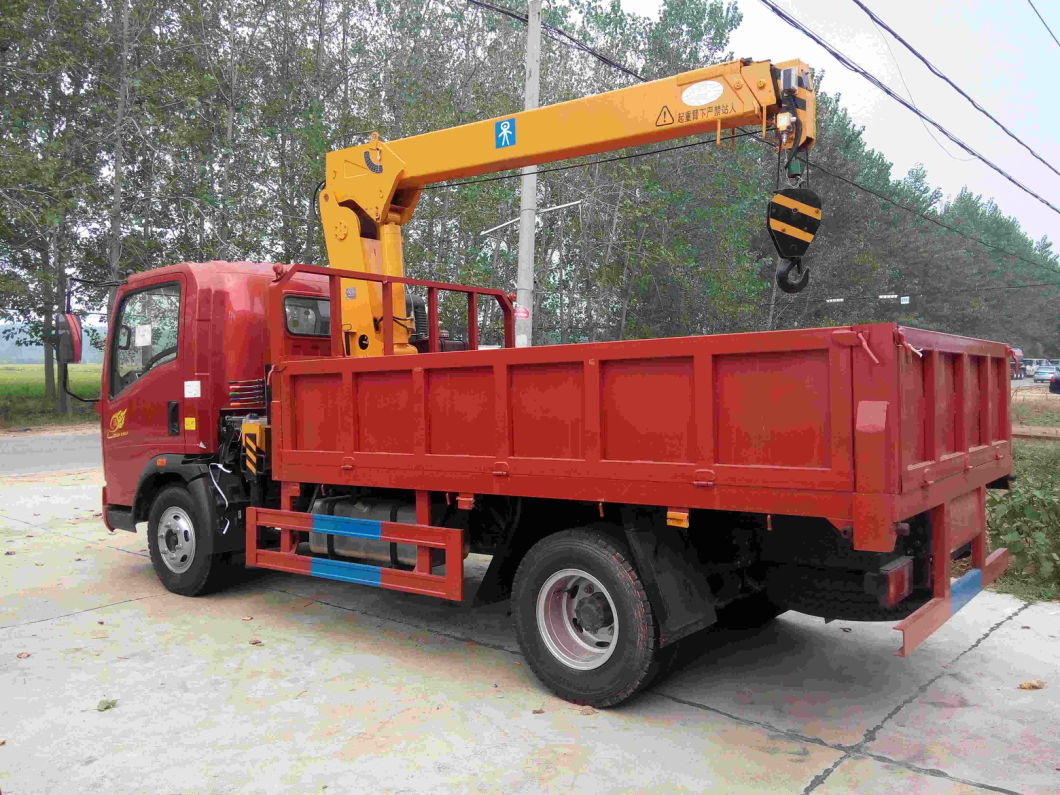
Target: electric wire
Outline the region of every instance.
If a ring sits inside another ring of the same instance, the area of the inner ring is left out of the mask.
[[[554,39],[568,46],[591,55],[605,64],[645,83],[647,79],[581,41],[560,28],[542,22],[542,29],[552,34]],[[504,7],[493,5],[482,0],[465,0],[468,4],[473,5],[502,14],[525,24],[528,20],[527,16]]]
[[[863,192],[970,241],[1054,274],[1060,272],[1060,268],[1050,267],[970,234],[935,217],[909,206],[833,171],[813,160],[800,156],[801,161],[824,174],[847,184]],[[538,170],[539,174],[589,167],[597,164],[626,160],[700,146],[709,145],[712,141],[697,141],[688,143],[613,157],[595,159],[585,162]],[[459,187],[463,186],[518,178],[520,173],[514,173],[424,186],[424,190]],[[724,139],[749,137],[772,147],[772,143],[760,137],[757,131],[744,130]]]
[[[1060,171],[1041,156],[1000,121],[957,85],[914,47],[876,15],[862,0],[852,0],[874,23],[886,31],[920,61],[937,77],[944,81],[983,115],[992,121],[1013,140],[1019,144],[1055,174],[1060,177]]]
[[[1060,286],[1060,281],[1009,285],[996,285],[979,287],[952,289],[948,289],[944,291],[900,293],[902,297],[916,298],[928,298],[943,297],[959,293],[964,294],[1003,290],[1013,290],[1046,287],[1051,286]],[[876,295],[838,296],[829,298],[811,299],[808,303],[818,303],[837,304],[851,301],[874,300],[885,300]]]
[[[1033,0],[1028,0],[1028,3],[1047,31],[1057,45],[1060,46],[1060,41],[1046,22],[1032,1]]]
[[[629,154],[611,157],[595,159],[584,163],[578,163],[536,170],[538,174],[542,174],[570,170],[603,163],[627,160],[645,156],[712,144],[714,141],[696,141],[688,143],[642,152],[634,152]],[[422,190],[431,190],[491,182],[495,181],[518,178],[521,174],[515,173],[479,178],[475,178],[461,181],[433,184],[423,186]],[[742,131],[722,138],[723,142],[745,137],[757,135],[757,131]]]
[[[932,216],[913,208],[826,168],[816,161],[810,161],[806,156],[800,156],[800,160],[827,175],[890,204],[902,210],[972,242],[1045,271],[1055,274],[1058,270],[989,242],[961,230]],[[538,170],[538,174],[587,167],[601,163],[625,160],[703,145],[710,142],[699,141],[649,151],[614,157],[595,159],[587,162]],[[425,186],[425,190],[453,187],[516,178],[520,174],[510,174]],[[516,12],[478,0],[467,0],[468,3],[492,10],[523,22],[527,22],[527,17],[520,15]],[[646,79],[594,51],[594,55],[613,67],[642,81]],[[772,144],[759,136],[754,132],[744,131],[733,136],[738,137],[752,136],[755,140],[772,146]],[[1003,286],[1004,289],[1021,289],[1038,286],[1047,286],[1060,283],[1046,282],[1039,285],[1031,285]],[[762,0],[784,19],[799,28],[797,21],[789,19],[767,0]],[[819,40],[821,46],[828,50],[843,63],[844,59]],[[878,22],[907,47],[909,46],[883,23]],[[876,20],[875,16],[857,0],[853,0]],[[933,122],[934,126],[952,139],[948,133]],[[564,33],[563,35],[580,44],[577,40]],[[931,121],[922,116],[922,121]],[[812,38],[814,38],[808,31],[804,31]],[[918,110],[914,108],[914,112],[920,115]],[[582,45],[588,51],[592,49]],[[946,78],[940,72],[939,77]],[[969,152],[974,156],[979,156],[973,152]],[[974,105],[974,101],[966,96]]]
[[[936,218],[865,186],[855,181],[829,170],[817,161],[812,161],[802,155],[799,160],[827,175],[888,203],[898,208],[980,245],[1055,274],[1060,272],[1060,268],[1047,266],[984,240],[961,230]]]
[[[917,109],[913,104],[892,90],[876,77],[845,56],[834,47],[770,0],[760,0],[775,14],[788,24],[808,37],[834,57],[841,65],[859,75],[897,102],[933,126],[960,148],[975,157],[1011,183],[1059,215],[1060,209],[1056,206],[1026,186],[1003,169],[981,154],[933,119]]]
[[[812,165],[831,177],[837,179],[906,211],[971,241],[1039,268],[1043,268],[1051,272],[1057,270],[1049,267],[1003,248],[962,231],[932,216],[928,215],[877,192],[850,179],[828,170],[815,161],[810,161],[805,157],[799,157],[803,162]],[[538,170],[538,174],[590,166],[598,163],[609,162],[671,151],[701,145],[708,142],[694,142],[689,144],[684,144],[651,151],[616,157],[593,160],[586,163],[577,164]],[[868,14],[873,21],[880,25],[925,62],[933,72],[946,81],[974,105],[984,113],[988,113],[980,107],[969,97],[940,72],[939,72],[907,43],[858,0],[853,1]],[[432,189],[449,187],[514,178],[519,174],[512,174],[428,186],[424,189]],[[523,22],[527,22],[527,17],[511,10],[490,4],[481,0],[467,0],[468,3],[492,10]],[[594,55],[610,65],[644,82],[646,79],[594,51]],[[768,5],[784,20],[799,27],[797,21],[786,17],[782,12],[766,0],[762,0]],[[742,137],[750,135],[760,142],[771,144],[753,133],[744,132],[733,137]],[[828,50],[843,63],[846,59],[832,51],[823,42],[817,41],[821,46]],[[592,49],[565,33],[563,35],[580,45],[588,51]],[[923,117],[915,107],[911,109],[920,116],[922,121],[932,121]],[[952,137],[933,122],[930,122],[937,128],[952,139]],[[974,156],[979,156],[975,153],[962,146]],[[806,34],[813,38],[809,31],[803,30]],[[1052,170],[1057,171],[1052,166],[1046,163]],[[1037,155],[1033,150],[1029,150],[1037,157]],[[900,97],[896,97],[900,101],[904,102]]]

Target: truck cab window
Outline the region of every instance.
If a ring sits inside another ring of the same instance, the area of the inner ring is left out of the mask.
[[[175,284],[167,284],[139,291],[124,297],[112,338],[110,396],[115,396],[153,369],[177,358],[180,309],[180,287]]]
[[[287,330],[292,334],[302,336],[330,336],[330,303],[328,299],[305,296],[289,295],[284,300]]]

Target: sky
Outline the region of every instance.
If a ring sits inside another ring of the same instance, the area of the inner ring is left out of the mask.
[[[1026,0],[862,0],[872,11],[1043,158],[1060,171],[1060,105],[1054,98],[1060,51]],[[894,163],[893,176],[900,177],[919,162],[927,168],[929,181],[951,197],[966,185],[973,192],[995,200],[1005,214],[1015,217],[1032,240],[1045,235],[1060,249],[1060,216],[960,149],[859,76],[847,70],[824,50],[778,17],[760,0],[737,0],[744,19],[729,41],[733,56],[776,61],[799,58],[824,75],[822,90],[842,94],[842,104],[864,131],[864,141]],[[873,23],[851,0],[773,0],[776,4],[936,121],[1050,203],[1060,207],[1060,179],[920,63],[912,54]],[[1060,36],[1060,0],[1036,0],[1035,5],[1056,35]],[[620,0],[625,11],[656,17],[662,0]]]

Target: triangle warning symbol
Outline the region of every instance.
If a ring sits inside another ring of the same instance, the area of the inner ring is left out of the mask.
[[[661,110],[656,122],[656,126],[666,126],[674,123],[674,119],[668,107],[664,105]]]

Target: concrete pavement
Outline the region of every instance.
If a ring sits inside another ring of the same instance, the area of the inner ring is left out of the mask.
[[[21,474],[97,467],[102,466],[101,443],[98,427],[86,432],[55,432],[20,434],[8,433],[0,435],[0,475]]]
[[[830,623],[790,613],[757,633],[703,633],[684,648],[675,674],[629,704],[606,712],[580,708],[550,696],[534,679],[520,657],[504,605],[473,609],[402,594],[271,572],[249,573],[239,585],[214,596],[189,600],[162,590],[145,555],[143,535],[107,532],[98,521],[99,470],[0,478],[0,742],[0,789],[4,794],[70,792],[536,792],[560,788],[596,792],[631,791],[885,793],[1056,792],[1060,787],[1060,603],[1028,605],[991,592],[976,598],[908,660],[892,656],[900,636],[886,624]],[[1043,690],[1017,689],[1028,679],[1047,680]],[[96,710],[102,699],[117,699],[114,709]],[[483,560],[468,563],[481,576]]]

